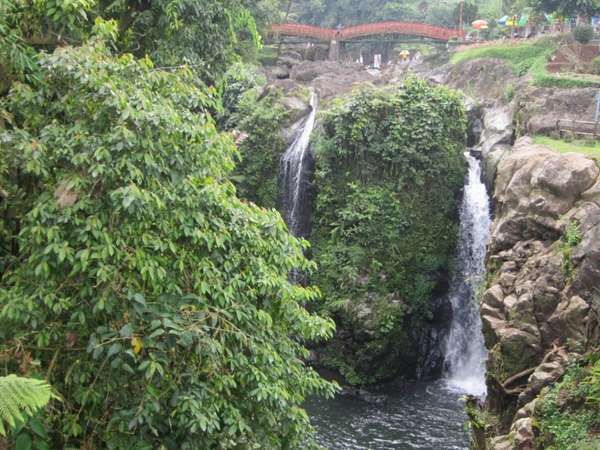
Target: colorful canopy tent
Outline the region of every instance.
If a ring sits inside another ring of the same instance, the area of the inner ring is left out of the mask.
[[[516,16],[511,16],[506,22],[506,26],[513,27],[517,27],[518,25],[518,17]]]
[[[471,25],[474,29],[479,30],[487,29],[488,27],[488,22],[484,20],[474,20]]]
[[[517,26],[520,27],[525,27],[527,24],[529,20],[529,16],[527,15],[522,15],[519,19],[517,23]]]

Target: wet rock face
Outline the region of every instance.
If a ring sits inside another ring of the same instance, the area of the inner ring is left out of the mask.
[[[596,162],[580,154],[558,154],[534,143],[528,138],[522,138],[498,161],[494,197],[496,208],[488,254],[488,288],[482,296],[481,313],[485,339],[489,352],[488,366],[489,410],[501,418],[501,424],[495,431],[494,448],[530,448],[535,437],[532,428],[531,408],[525,407],[534,400],[543,387],[555,381],[562,375],[569,360],[599,344],[598,333],[589,331],[598,329],[589,312],[600,278],[600,170]]]

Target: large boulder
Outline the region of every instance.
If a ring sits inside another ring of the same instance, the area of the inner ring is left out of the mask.
[[[516,143],[512,151],[503,157],[499,163],[497,169],[494,197],[498,219],[494,224],[492,244],[495,249],[509,248],[522,238],[529,239],[533,237],[539,237],[545,240],[555,240],[560,234],[564,227],[561,217],[574,207],[575,203],[583,193],[594,186],[598,177],[600,170],[594,161],[580,154],[559,154],[539,145],[534,144],[530,138],[521,138]]]
[[[497,425],[491,433],[490,440],[494,449],[530,449],[536,446],[532,410],[544,387],[556,382],[564,373],[569,361],[600,344],[600,324],[591,311],[600,277],[600,170],[596,161],[577,153],[557,153],[526,138],[521,138],[498,159],[494,191],[495,211],[487,262],[489,286],[482,296],[481,315],[486,345],[489,349],[488,368],[488,411],[497,417]],[[490,123],[503,126],[500,116]]]

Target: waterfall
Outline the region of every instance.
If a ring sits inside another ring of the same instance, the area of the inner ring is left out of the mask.
[[[315,92],[311,92],[310,106],[311,110],[308,116],[295,126],[298,130],[294,140],[282,156],[280,164],[280,189],[282,204],[282,211],[286,222],[292,234],[296,236],[307,237],[310,231],[310,185],[314,164],[313,157],[309,149],[310,137],[314,126],[318,103],[318,97]]]
[[[485,186],[481,180],[481,168],[480,161],[466,152],[469,169],[460,211],[460,223],[457,270],[452,280],[449,295],[453,312],[453,316],[446,342],[445,353],[446,379],[450,388],[459,392],[482,396],[486,394],[485,377],[485,364],[486,354],[476,293],[485,273],[485,256],[491,221],[489,199]]]
[[[376,54],[374,55],[374,59],[373,68],[376,69],[380,69],[381,67],[382,55],[380,54]]]

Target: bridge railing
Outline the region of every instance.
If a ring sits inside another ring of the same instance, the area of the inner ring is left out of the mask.
[[[360,37],[385,34],[398,34],[419,36],[437,40],[448,41],[449,39],[463,37],[465,32],[457,29],[444,28],[422,23],[390,21],[352,26],[340,29],[332,29],[300,24],[289,23],[273,25],[271,28],[271,34],[296,36],[313,38],[326,41],[330,41],[334,39],[342,41]]]
[[[272,25],[270,31],[272,34],[279,35],[289,35],[294,36],[309,37],[326,41],[332,40],[336,34],[336,30],[314,26],[301,24],[286,23],[284,24],[280,24]]]

